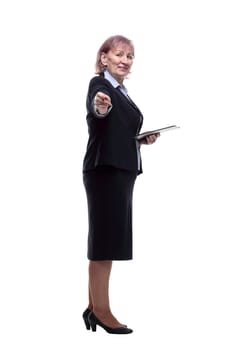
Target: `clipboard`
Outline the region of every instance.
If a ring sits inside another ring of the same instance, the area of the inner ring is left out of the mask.
[[[135,136],[135,139],[139,141],[148,136],[153,135],[155,134],[164,132],[180,128],[179,126],[175,125],[171,125],[169,126],[168,126],[161,128],[145,132],[139,134]]]

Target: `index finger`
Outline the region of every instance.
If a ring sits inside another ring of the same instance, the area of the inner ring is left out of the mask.
[[[110,99],[110,97],[106,94],[102,92],[97,92],[96,96],[97,94],[97,98],[98,97],[102,99]]]

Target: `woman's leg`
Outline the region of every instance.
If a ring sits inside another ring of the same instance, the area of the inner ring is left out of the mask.
[[[109,285],[110,275],[112,267],[112,261],[107,260],[103,261],[95,261],[91,260],[89,264],[89,307],[93,309],[93,311],[97,318],[101,321],[106,325],[113,328],[122,326],[112,314],[111,312],[109,298]]]
[[[93,310],[93,305],[90,289],[90,281],[88,287],[88,292],[89,296],[88,294],[89,300],[88,309]]]

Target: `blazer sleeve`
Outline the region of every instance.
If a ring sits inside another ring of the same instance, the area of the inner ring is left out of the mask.
[[[97,113],[94,107],[94,98],[97,93],[98,92],[102,92],[107,95],[112,99],[111,92],[112,87],[111,85],[105,78],[101,77],[94,77],[90,82],[89,84],[86,102],[86,105],[87,113],[91,113],[95,116],[99,118],[103,118],[104,117],[100,115]],[[106,115],[103,115],[106,116],[107,116],[110,111],[110,109]]]

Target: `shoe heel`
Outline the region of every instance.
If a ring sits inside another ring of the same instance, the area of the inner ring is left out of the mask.
[[[92,332],[96,332],[96,324],[91,323],[93,324],[90,325]]]
[[[84,318],[84,322],[87,330],[90,330],[90,325],[87,319],[86,321]]]

